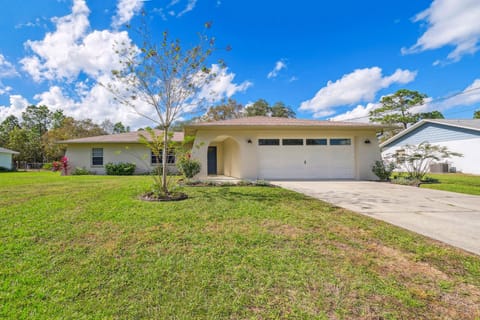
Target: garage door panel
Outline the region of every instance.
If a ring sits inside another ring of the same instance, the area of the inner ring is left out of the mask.
[[[264,179],[351,179],[355,177],[355,170],[354,149],[353,145],[319,146],[312,146],[308,145],[300,146],[284,146],[262,146],[258,148],[258,177]]]

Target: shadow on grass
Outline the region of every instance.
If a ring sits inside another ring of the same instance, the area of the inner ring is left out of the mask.
[[[224,187],[214,187],[196,188],[194,193],[189,193],[191,199],[197,198],[201,198],[213,201],[220,199],[227,201],[241,201],[276,202],[283,201],[287,197],[292,200],[300,200],[305,199],[305,196],[293,193],[286,194],[282,189],[276,188],[267,188],[262,186],[248,187],[235,186],[231,187]]]

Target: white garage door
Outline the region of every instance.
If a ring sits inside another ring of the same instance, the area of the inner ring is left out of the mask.
[[[352,179],[355,177],[355,164],[353,138],[334,138],[298,139],[258,139],[258,176],[262,179]]]

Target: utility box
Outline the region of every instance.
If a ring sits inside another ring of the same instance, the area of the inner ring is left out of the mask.
[[[429,171],[432,173],[448,173],[449,171],[449,165],[446,163],[437,163],[435,164],[431,164],[429,168]]]

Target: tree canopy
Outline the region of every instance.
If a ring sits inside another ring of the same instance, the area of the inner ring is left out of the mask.
[[[405,89],[401,89],[391,95],[385,96],[380,100],[381,107],[380,107],[369,112],[370,121],[387,125],[399,125],[406,129],[410,125],[416,123],[418,120],[418,114],[412,112],[412,108],[423,105],[428,95],[419,92]]]
[[[0,124],[0,146],[5,147],[20,152],[18,155],[14,155],[14,159],[20,161],[33,162],[47,162],[60,159],[65,154],[66,146],[56,142],[63,140],[108,134],[101,125],[96,124],[90,119],[77,120],[72,117],[65,116],[63,110],[58,110],[52,111],[46,106],[39,106],[31,105],[23,112],[21,120],[13,115],[8,116]],[[124,126],[120,121],[112,125],[112,133],[128,132],[129,127]],[[108,119],[101,124],[111,123]]]
[[[291,108],[287,106],[282,102],[276,102],[272,107],[265,99],[259,99],[251,105],[245,108],[245,114],[247,117],[254,116],[269,116],[274,117],[295,118],[296,116],[295,112]]]
[[[476,110],[475,112],[474,110],[473,119],[480,119],[480,110]]]

